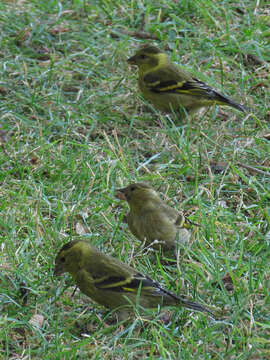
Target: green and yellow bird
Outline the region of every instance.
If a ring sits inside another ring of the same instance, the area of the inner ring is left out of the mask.
[[[176,250],[182,244],[188,242],[191,234],[184,226],[187,222],[183,214],[168,205],[162,200],[157,192],[150,186],[144,183],[133,183],[125,187],[116,191],[116,196],[118,199],[127,201],[129,205],[130,210],[126,218],[130,230],[135,237],[155,249],[161,248],[164,251]]]
[[[138,66],[139,71],[138,75],[138,85],[144,97],[153,104],[155,108],[167,113],[181,113],[185,112],[192,114],[201,108],[216,104],[217,105],[224,105],[232,107],[244,113],[247,109],[230,98],[213,89],[202,81],[197,79],[189,72],[171,62],[168,55],[155,46],[151,45],[144,45],[133,56],[128,59],[129,64]]]
[[[86,241],[79,240],[69,242],[62,247],[57,256],[55,262],[54,275],[58,276],[66,272],[70,273],[74,279],[76,284],[83,293],[91,298],[93,301],[110,309],[118,309],[121,320],[133,313],[135,305],[139,304],[142,308],[155,308],[159,306],[182,306],[187,308],[212,314],[208,309],[201,305],[184,299],[167,290],[162,288],[159,283],[142,274],[135,269],[113,257],[105,254],[101,252]]]

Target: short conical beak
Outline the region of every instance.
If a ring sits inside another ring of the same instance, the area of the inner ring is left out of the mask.
[[[123,189],[117,189],[115,194],[116,198],[117,198],[121,200],[126,200],[126,197],[124,192]]]

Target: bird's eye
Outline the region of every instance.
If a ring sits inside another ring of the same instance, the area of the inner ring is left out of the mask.
[[[146,59],[146,55],[142,54],[140,55],[140,59]]]
[[[65,257],[63,257],[59,260],[63,263],[65,262]]]

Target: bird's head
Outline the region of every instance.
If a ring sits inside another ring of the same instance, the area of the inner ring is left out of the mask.
[[[68,272],[74,276],[78,271],[82,265],[84,257],[83,255],[91,249],[91,246],[86,241],[82,241],[78,240],[79,241],[72,241],[64,245],[57,254],[55,262],[54,275],[58,276],[66,272]]]
[[[167,55],[155,46],[153,45],[144,45],[143,47],[139,48],[135,55],[131,57],[127,60],[129,64],[138,66],[140,70],[145,71],[152,69],[160,64],[161,61],[166,60],[167,60]]]
[[[140,208],[144,206],[148,201],[156,201],[160,200],[159,196],[155,190],[148,185],[144,183],[133,183],[122,189],[118,189],[116,193],[116,197],[121,200],[126,200],[133,209],[136,208]]]

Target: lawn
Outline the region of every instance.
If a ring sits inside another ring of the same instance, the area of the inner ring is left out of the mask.
[[[211,1],[141,0],[137,1],[81,0],[68,1],[2,0],[0,4],[0,165],[0,235],[1,239],[0,308],[0,359],[118,359],[270,359],[270,142],[270,11],[266,1]],[[166,322],[160,320],[161,309],[151,310],[147,317],[141,313],[124,323],[114,323],[114,316],[77,290],[70,276],[53,278],[55,256],[61,247],[72,239],[86,239],[100,249],[137,268],[174,292],[211,307],[219,316],[217,321],[206,315],[181,308],[169,308]],[[137,72],[126,61],[142,43],[154,43],[167,52],[173,61],[183,65],[202,80],[250,109],[246,114],[226,107],[212,107],[191,118],[173,122],[171,118],[157,111],[142,98],[137,89]],[[168,204],[184,212],[198,227],[194,226],[191,242],[182,250],[178,263],[173,260],[161,261],[159,255],[149,251],[145,253],[140,243],[129,231],[124,219],[128,206],[115,198],[115,190],[136,180],[151,184]]]

